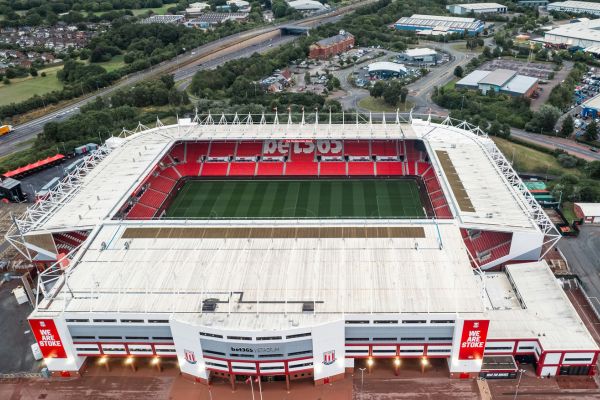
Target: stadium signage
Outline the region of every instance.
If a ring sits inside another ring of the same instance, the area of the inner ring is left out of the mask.
[[[31,319],[29,322],[44,358],[67,358],[67,356],[61,339],[55,324],[53,320],[49,319]]]
[[[287,139],[285,140],[273,140],[264,142],[263,151],[263,155],[283,154],[287,154],[291,151],[294,154],[309,154],[314,152],[315,148],[322,154],[341,154],[343,148],[342,141],[338,140],[317,140],[316,143],[312,140],[296,139]]]
[[[230,349],[231,352],[244,353],[273,353],[278,352],[280,351],[280,347],[259,347],[255,348],[247,347],[237,347],[231,346]]]
[[[485,347],[489,325],[489,320],[465,320],[463,323],[463,328],[461,338],[459,353],[459,360],[473,360],[482,359]]]
[[[331,350],[323,353],[323,364],[325,365],[329,365],[333,364],[336,360],[335,354],[335,350]]]

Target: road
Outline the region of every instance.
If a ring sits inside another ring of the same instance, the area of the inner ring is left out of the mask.
[[[323,24],[337,21],[345,14],[351,12],[357,8],[376,1],[377,0],[364,0],[331,11],[325,14],[308,17],[303,19],[255,29],[229,36],[188,51],[171,60],[124,78],[114,85],[90,94],[58,110],[50,112],[40,117],[15,127],[15,132],[0,138],[0,157],[6,156],[16,151],[21,150],[29,146],[29,142],[40,133],[47,122],[64,120],[79,112],[80,107],[100,96],[105,96],[117,90],[151,78],[159,74],[175,71],[176,81],[185,81],[184,87],[188,85],[191,78],[199,69],[214,68],[232,59],[246,57],[255,52],[263,52],[294,40],[294,36],[289,37],[281,36],[281,27],[288,25],[297,25],[307,27],[313,27]]]
[[[551,149],[561,149],[572,155],[588,161],[600,161],[600,154],[596,152],[591,151],[590,147],[565,138],[544,135],[527,132],[516,128],[511,128],[511,136],[532,143]]]

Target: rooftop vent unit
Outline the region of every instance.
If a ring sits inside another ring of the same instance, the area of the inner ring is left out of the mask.
[[[302,312],[314,312],[314,303],[312,302],[304,302],[302,305]]]
[[[215,298],[211,298],[203,301],[202,308],[202,312],[214,312],[216,309],[218,301],[219,300]]]

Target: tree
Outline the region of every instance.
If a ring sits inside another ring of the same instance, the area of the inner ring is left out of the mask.
[[[492,53],[489,47],[486,46],[483,50],[483,53],[484,57],[489,58],[487,59],[492,58]]]
[[[591,141],[595,141],[598,137],[598,128],[597,123],[593,119],[588,125],[586,128],[585,132],[585,136],[586,140]]]
[[[557,158],[558,161],[561,165],[562,166],[566,168],[571,168],[575,167],[577,163],[577,159],[567,154],[559,154]]]
[[[589,174],[590,178],[600,180],[600,161],[594,161],[587,164],[586,168]]]
[[[561,114],[561,111],[556,107],[547,104],[543,104],[537,112],[534,113],[532,118],[530,122],[526,124],[526,129],[536,132],[552,132],[557,121]]]
[[[462,78],[464,74],[464,72],[463,68],[459,65],[460,66],[456,66],[456,68],[454,70],[454,75],[459,78]]]
[[[562,124],[560,132],[561,136],[566,137],[570,136],[573,133],[574,129],[574,122],[572,117],[569,113],[565,118]]]
[[[382,96],[385,103],[392,106],[397,106],[400,96],[402,87],[400,83],[396,81],[391,81],[385,88]]]
[[[400,100],[402,104],[406,103],[407,96],[408,94],[408,90],[406,87],[402,87],[400,93]]]
[[[3,79],[3,83],[4,85],[8,85],[12,83],[11,82],[9,78],[8,77],[4,77]]]
[[[306,71],[304,75],[304,79],[305,85],[309,85],[311,83],[311,79],[310,72]]]
[[[369,91],[371,96],[377,98],[381,97],[386,87],[386,84],[382,81],[376,81],[374,85],[371,87]]]
[[[38,76],[38,72],[36,68],[32,67],[29,70],[30,73],[32,77],[34,77]]]

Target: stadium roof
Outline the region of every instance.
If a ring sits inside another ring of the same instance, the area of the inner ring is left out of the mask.
[[[410,17],[401,17],[395,24],[420,27],[418,26],[429,27],[444,27],[454,29],[465,29],[469,30],[478,28],[481,24],[480,21],[473,18],[469,18],[445,16],[427,15],[414,14]]]
[[[485,277],[488,305],[486,305],[488,315],[492,321],[488,335],[492,337],[510,338],[515,337],[538,338],[545,351],[556,349],[594,349],[598,347],[557,280],[545,261],[510,265],[506,267],[507,273],[486,273]]]
[[[338,318],[341,313],[368,313],[421,312],[444,313],[463,312],[482,313],[481,289],[466,252],[460,231],[451,223],[434,224],[429,221],[405,227],[411,229],[394,237],[332,238],[248,237],[244,232],[238,238],[235,232],[257,228],[256,222],[233,225],[213,220],[208,226],[226,228],[222,237],[191,237],[178,233],[165,237],[140,234],[140,230],[159,230],[150,224],[126,223],[106,224],[98,231],[78,263],[74,262],[65,290],[77,295],[66,304],[55,300],[47,309],[69,312],[111,312],[199,313],[203,299],[216,298],[222,300],[218,311],[236,314],[267,313],[259,322],[252,321],[252,327],[270,321],[268,314],[274,313],[302,314],[302,302],[315,303],[315,313],[322,318]],[[281,226],[282,230],[289,230],[290,222],[264,221],[259,227]],[[357,227],[356,221],[335,220],[329,223],[336,227]],[[365,222],[364,226],[396,226],[392,221]],[[181,231],[189,230],[185,222],[169,227]],[[311,222],[295,221],[293,227],[310,226]],[[237,294],[229,301],[229,293],[243,293],[243,300]],[[321,228],[328,225],[325,221],[311,226]]]
[[[439,150],[446,152],[463,185],[475,211],[459,210],[459,200],[453,195],[449,180],[441,178],[442,183],[451,207],[462,222],[500,230],[537,230],[539,222],[528,199],[524,197],[530,193],[517,188],[520,181],[511,177],[512,185],[500,168],[506,169],[508,164],[490,139],[467,130],[447,125],[434,124],[415,119],[412,124],[401,123],[375,124],[370,125],[353,123],[324,125],[303,124],[200,124],[184,123],[152,129],[136,133],[126,138],[114,138],[107,141],[111,151],[75,185],[69,186],[64,191],[63,200],[33,205],[26,215],[17,219],[21,230],[24,234],[34,234],[38,232],[91,229],[105,220],[111,219],[176,140],[220,140],[319,139],[423,139],[430,148],[429,153]],[[439,175],[444,175],[438,159],[433,155],[434,166]]]
[[[387,61],[378,61],[380,62],[375,62],[368,65],[368,73],[379,71],[389,71],[394,72],[400,74],[406,74],[407,70],[405,66],[401,64],[396,63]]]

